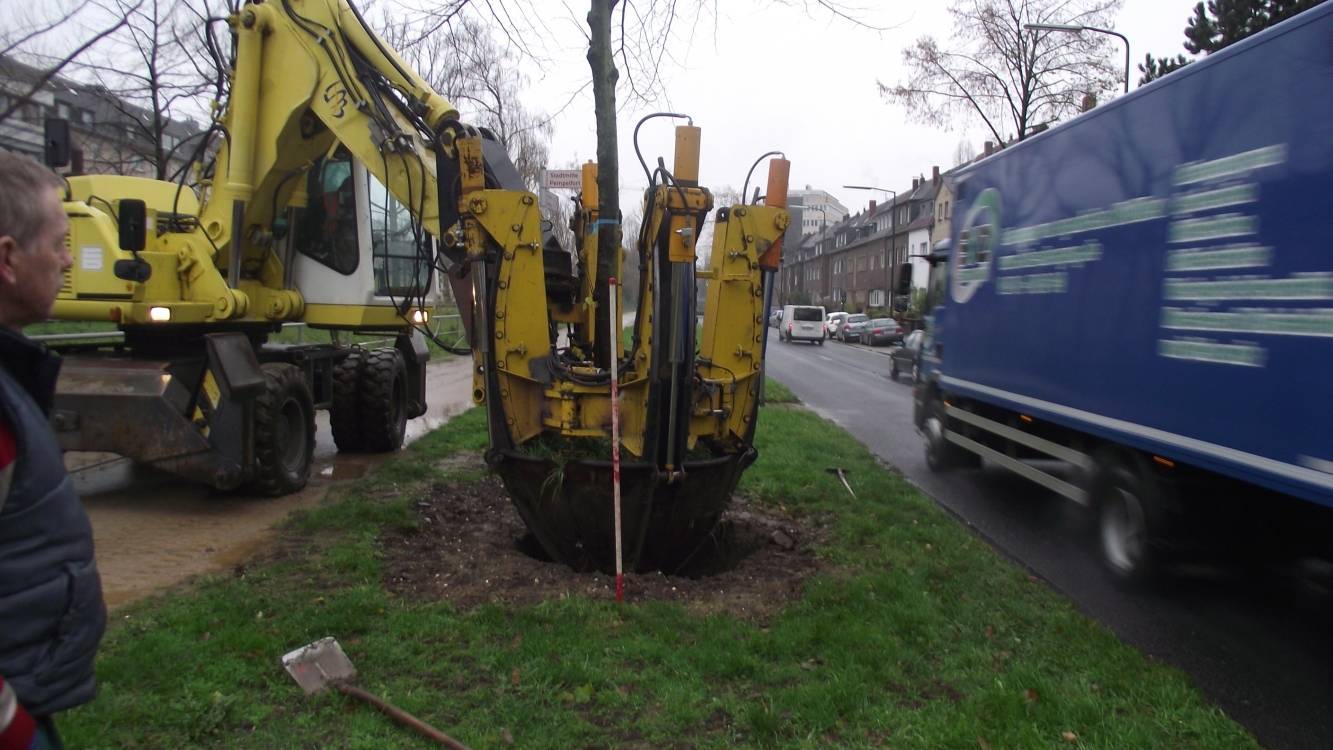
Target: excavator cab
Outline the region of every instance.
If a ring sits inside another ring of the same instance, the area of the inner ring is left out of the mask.
[[[294,285],[301,290],[305,301],[305,321],[315,327],[364,328],[381,322],[387,327],[401,327],[403,322],[397,311],[407,305],[416,305],[432,291],[435,239],[412,219],[412,214],[385,186],[345,149],[339,147],[317,161],[304,177],[305,205],[294,209],[295,217],[287,251]]]

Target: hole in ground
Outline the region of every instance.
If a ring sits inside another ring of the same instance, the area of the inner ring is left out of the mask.
[[[422,600],[447,600],[465,610],[491,602],[524,606],[571,596],[614,599],[614,576],[601,571],[579,572],[549,560],[521,521],[501,483],[491,475],[478,480],[438,485],[414,504],[418,523],[414,529],[390,528],[379,539],[386,586],[401,597]],[[629,602],[657,600],[676,601],[692,609],[706,612],[723,611],[748,619],[766,621],[803,593],[805,580],[826,567],[813,551],[828,535],[817,519],[793,515],[782,509],[741,496],[734,499],[710,539],[675,572],[626,573],[625,594]]]

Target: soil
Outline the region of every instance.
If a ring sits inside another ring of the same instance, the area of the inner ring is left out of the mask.
[[[608,600],[615,597],[615,575],[602,572],[582,573],[543,559],[498,478],[487,476],[479,480],[437,485],[414,505],[420,523],[412,530],[396,529],[385,532],[380,541],[386,587],[395,594],[413,600],[446,600],[465,610],[491,603],[525,606],[576,595]],[[829,565],[813,552],[828,535],[818,519],[803,517],[738,496],[726,511],[711,544],[692,557],[688,568],[670,576],[661,572],[625,573],[623,594],[626,602],[675,601],[698,613],[724,613],[764,624],[803,593],[806,580]]]

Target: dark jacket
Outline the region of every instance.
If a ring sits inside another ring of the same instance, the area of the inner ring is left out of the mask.
[[[106,625],[106,612],[95,562],[91,525],[63,463],[62,454],[48,421],[59,363],[58,357],[18,334],[0,328],[0,411],[15,437],[17,455],[8,495],[0,508],[0,673],[14,688],[22,704],[34,715],[43,716],[90,701],[95,694],[94,665],[96,650]]]

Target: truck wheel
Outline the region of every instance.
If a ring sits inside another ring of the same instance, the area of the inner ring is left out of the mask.
[[[1164,530],[1164,510],[1160,486],[1147,472],[1141,461],[1110,454],[1098,459],[1099,471],[1094,483],[1092,499],[1097,518],[1097,530],[1100,556],[1105,567],[1116,582],[1125,585],[1143,585],[1155,580],[1160,574],[1162,556],[1159,546]]]
[[[955,468],[975,468],[980,466],[980,456],[964,449],[946,439],[944,432],[947,422],[944,403],[937,397],[931,401],[923,426],[926,439],[926,456],[928,467],[932,472],[940,473]]]
[[[309,478],[315,442],[315,428],[313,398],[301,367],[286,363],[268,363],[261,366],[265,379],[265,390],[255,401],[254,434],[255,477],[251,485],[252,491],[269,496],[279,496],[298,491],[305,486]]]
[[[823,338],[821,338],[816,341],[817,345],[821,346],[825,343],[824,342]]]
[[[401,447],[405,436],[407,405],[407,386],[405,365],[401,353],[391,347],[367,351],[361,371],[359,398],[359,414],[363,449],[373,452],[391,452]]]
[[[340,452],[356,452],[364,449],[359,420],[359,399],[361,372],[364,361],[364,351],[355,347],[351,352],[334,367],[333,376],[332,396],[330,406],[330,424],[334,442]]]

